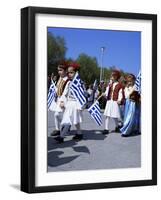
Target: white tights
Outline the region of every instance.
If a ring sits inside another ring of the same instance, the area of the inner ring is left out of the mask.
[[[105,130],[109,130],[109,126],[111,118],[113,121],[114,119],[115,127],[119,126],[118,125],[118,118],[113,118],[106,116],[105,121]]]
[[[60,130],[60,126],[62,119],[62,113],[60,112],[55,112],[54,118],[55,120],[55,128],[56,130]]]
[[[77,134],[82,134],[79,122],[78,124],[75,125],[77,132]]]

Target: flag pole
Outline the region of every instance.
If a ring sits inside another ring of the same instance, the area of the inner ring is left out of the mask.
[[[97,101],[102,97],[104,96],[103,93],[95,100]]]
[[[94,105],[98,100],[99,102],[99,98],[100,99],[105,95],[101,94],[95,101],[92,105]]]

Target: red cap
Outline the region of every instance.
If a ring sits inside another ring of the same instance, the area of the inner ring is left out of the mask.
[[[79,64],[75,62],[72,62],[68,64],[68,67],[72,67],[76,70],[77,70],[81,67],[80,66]]]

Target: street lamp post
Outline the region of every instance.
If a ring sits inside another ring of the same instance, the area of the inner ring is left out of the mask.
[[[103,72],[104,74],[103,65],[103,59],[105,48],[106,47],[101,47],[101,61],[100,74],[100,82],[101,82],[103,75],[104,77]]]

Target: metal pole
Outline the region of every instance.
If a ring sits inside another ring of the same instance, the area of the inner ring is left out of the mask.
[[[101,59],[100,72],[100,81],[101,83],[102,75],[102,52],[101,55]]]
[[[105,47],[101,47],[101,62],[100,75],[100,82],[101,82],[103,75],[104,77],[103,72],[104,74],[103,67],[103,58]]]

